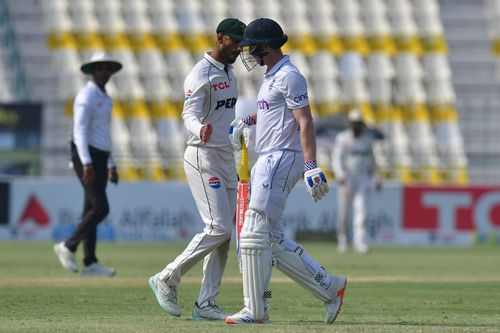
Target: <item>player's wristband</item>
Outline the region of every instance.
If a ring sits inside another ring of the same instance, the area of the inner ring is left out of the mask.
[[[317,168],[317,161],[315,160],[310,160],[312,161],[308,161],[304,163],[304,170],[307,171]]]
[[[248,117],[242,118],[242,120],[246,125],[251,126],[255,125],[256,123],[255,119],[250,116],[246,116]]]

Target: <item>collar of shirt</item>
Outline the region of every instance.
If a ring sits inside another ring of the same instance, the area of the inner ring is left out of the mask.
[[[224,64],[219,62],[213,58],[211,56],[207,51],[204,56],[204,58],[216,67],[221,70],[225,70],[226,66],[227,68],[231,68],[233,66],[229,64],[227,65]]]
[[[289,56],[287,55],[285,55],[281,60],[274,65],[270,71],[265,74],[266,79],[267,78],[274,75],[285,63],[289,61]]]
[[[87,86],[91,87],[97,91],[99,92],[97,93],[106,97],[110,97],[107,93],[102,90],[101,89],[94,81],[90,80],[87,82]]]

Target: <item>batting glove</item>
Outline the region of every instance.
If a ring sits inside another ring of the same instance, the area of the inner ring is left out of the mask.
[[[248,117],[243,119],[241,118],[236,118],[231,124],[229,128],[229,138],[233,148],[237,151],[241,150],[241,143],[240,138],[243,137],[246,146],[248,147],[254,139],[253,129],[250,126],[255,124],[255,122],[252,118]]]
[[[326,177],[321,169],[317,167],[316,161],[310,161],[305,163],[305,167],[304,180],[308,191],[311,196],[315,202],[319,201],[323,197],[324,197],[329,190]]]

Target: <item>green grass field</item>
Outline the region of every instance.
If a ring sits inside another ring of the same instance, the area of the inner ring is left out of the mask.
[[[191,308],[198,294],[201,277],[201,265],[197,266],[185,276],[179,291],[179,300],[184,315],[179,318],[170,317],[159,307],[148,285],[148,277],[161,269],[183,249],[186,244],[100,243],[97,248],[102,264],[117,268],[118,274],[113,278],[84,278],[64,270],[59,264],[49,243],[13,242],[0,242],[0,332],[254,332],[258,330],[262,332],[500,332],[500,247],[478,247],[470,249],[430,248],[377,248],[364,257],[350,252],[339,256],[333,243],[302,243],[308,252],[332,273],[346,275],[349,281],[342,311],[334,324],[328,326],[323,323],[324,305],[275,269],[271,283],[272,295],[269,325],[230,326],[220,322],[201,322],[191,320]],[[218,302],[228,312],[238,311],[242,306],[242,284],[232,247]]]

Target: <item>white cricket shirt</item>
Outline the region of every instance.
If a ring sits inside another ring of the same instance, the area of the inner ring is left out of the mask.
[[[257,103],[257,116],[255,150],[259,154],[263,154],[281,150],[302,151],[299,126],[293,115],[293,110],[305,107],[309,104],[306,80],[296,67],[291,63],[288,56],[284,56],[269,72],[264,75],[264,79],[258,94]]]
[[[112,99],[92,81],[88,81],[85,87],[80,90],[75,99],[73,107],[73,141],[77,148],[78,154],[83,165],[88,164],[92,162],[88,146],[90,145],[100,150],[110,152],[112,147],[111,133]]]
[[[336,136],[333,152],[333,170],[335,173],[337,178],[341,178],[357,176],[374,176],[376,167],[373,151],[374,138],[372,136],[368,135],[366,131],[356,138],[351,129],[346,129]]]
[[[186,78],[184,83],[185,99],[182,115],[185,126],[189,133],[187,144],[193,146],[202,145],[200,137],[200,130],[203,125],[210,122],[213,126],[213,130],[209,141],[203,146],[208,147],[216,147],[228,151],[233,151],[229,138],[229,128],[231,123],[235,118],[235,107],[238,95],[236,79],[233,73],[231,64],[226,66],[212,58],[208,53],[205,53],[204,58],[196,64]]]

